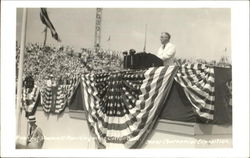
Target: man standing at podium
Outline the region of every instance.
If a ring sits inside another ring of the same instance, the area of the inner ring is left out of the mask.
[[[160,48],[159,48],[157,53],[156,56],[162,59],[165,66],[166,65],[174,65],[174,57],[176,52],[176,48],[175,45],[169,42],[171,37],[171,35],[170,34],[166,32],[162,32],[160,38],[161,44],[162,44]]]

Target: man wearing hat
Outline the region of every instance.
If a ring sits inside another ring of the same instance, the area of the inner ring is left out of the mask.
[[[26,142],[22,141],[22,139],[17,139],[16,144],[16,149],[41,149],[44,143],[44,137],[41,128],[39,128],[36,124],[35,116],[33,115],[31,115],[26,118],[28,118],[29,128],[29,132],[27,137]]]
[[[27,140],[27,148],[32,149],[38,149],[42,148],[44,142],[44,138],[41,128],[39,128],[36,124],[36,120],[34,115],[30,115],[32,116],[28,116],[28,118],[29,122],[28,120],[30,126],[29,130],[29,134]]]
[[[176,46],[173,44],[169,42],[171,37],[171,35],[167,32],[162,32],[160,38],[161,44],[162,44],[160,48],[159,47],[157,54],[156,52],[156,56],[163,60],[165,66],[166,65],[174,65],[174,58],[176,51]]]

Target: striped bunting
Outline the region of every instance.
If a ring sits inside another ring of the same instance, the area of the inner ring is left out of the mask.
[[[175,78],[175,79],[184,89],[184,91],[187,97],[193,106],[198,116],[207,122],[213,120],[214,116],[215,94],[215,82],[214,69],[203,64],[185,64],[180,67]]]
[[[44,111],[48,113],[50,112],[52,105],[52,87],[47,86],[47,87],[42,88],[40,92],[41,94],[41,104],[43,108]]]
[[[70,102],[79,84],[81,80],[80,75],[73,75],[70,81],[70,84],[65,86],[65,88],[67,100],[68,104]]]
[[[23,97],[22,95],[23,105],[26,113],[26,117],[27,117],[29,121],[35,121],[35,114],[34,116],[35,112],[34,109],[38,98],[39,96],[39,89],[35,84],[33,88],[30,92],[28,88],[24,88],[23,91]]]
[[[107,148],[139,148],[143,143],[150,132],[158,117],[172,84],[173,79],[177,71],[175,66],[152,68],[147,70],[135,71],[130,71],[113,73],[87,74],[82,75],[82,83],[85,109],[87,112],[87,121],[91,131],[94,133],[97,138],[99,144]]]
[[[44,87],[41,91],[41,104],[43,108],[44,111],[48,113],[51,112],[56,113],[60,113],[64,110],[66,106],[71,100],[74,93],[80,82],[80,77],[78,76],[73,76],[70,81],[70,84],[68,85],[59,85],[56,87],[48,87],[50,86]]]
[[[66,90],[66,85],[59,85],[57,88],[55,103],[54,111],[55,113],[59,113],[63,111],[67,104],[67,94],[65,90]]]
[[[28,122],[36,122],[36,118],[34,114],[29,116],[28,117]]]

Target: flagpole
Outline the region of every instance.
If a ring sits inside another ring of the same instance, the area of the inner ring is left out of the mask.
[[[46,25],[44,32],[45,33],[44,42],[43,46],[45,47],[47,38],[47,27]]]
[[[109,36],[108,46],[109,44],[109,52],[111,49],[110,50],[111,47],[111,42],[110,44],[111,38]]]
[[[17,129],[16,130],[17,134],[15,135],[20,136],[21,122],[21,104],[22,88],[23,84],[22,86],[23,80],[22,82],[23,72],[23,62],[25,50],[26,40],[27,22],[27,8],[24,8],[23,11],[22,25],[21,36],[20,54],[19,62],[18,73],[17,95],[16,102],[16,125]]]
[[[147,33],[147,23],[145,26],[145,36],[144,45],[143,52],[146,52],[146,47]]]

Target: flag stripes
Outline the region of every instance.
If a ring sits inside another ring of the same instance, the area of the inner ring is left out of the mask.
[[[28,117],[28,121],[31,122],[36,122],[36,118],[34,114],[29,116]]]
[[[23,98],[22,96],[23,100],[23,105],[26,107],[30,106],[34,107],[34,105],[36,102],[39,95],[39,88],[35,85],[33,89],[32,88],[31,92],[29,88],[23,88]]]
[[[40,14],[40,18],[43,24],[50,29],[52,37],[59,42],[61,41],[58,35],[58,34],[55,29],[53,25],[48,16],[47,9],[45,8],[41,8]]]
[[[215,82],[214,69],[204,64],[185,64],[180,67],[175,78],[175,79],[184,89],[185,94],[195,109],[195,111],[198,115],[200,117],[204,118],[206,122],[213,120],[214,109],[215,101]]]
[[[37,100],[39,97],[39,89],[35,84],[32,90],[31,90],[28,88],[24,88],[23,91],[22,99],[23,101],[23,106],[26,113],[26,117],[27,117],[29,121],[35,121],[35,106],[37,102]]]
[[[71,80],[69,85],[58,85],[57,87],[53,87],[49,86],[42,88],[40,92],[41,94],[41,104],[43,108],[44,111],[48,113],[50,112],[57,113],[61,113],[70,102],[74,93],[78,86],[80,82],[80,77],[76,75],[77,76],[72,76]],[[54,88],[54,92],[53,94],[52,88]]]
[[[67,93],[65,93],[65,87],[67,86],[63,85],[59,85],[58,88],[56,95],[55,106],[55,113],[61,113],[59,112],[63,111],[67,104]]]
[[[147,70],[134,72],[129,71],[125,72],[100,74],[98,75],[90,74],[82,75],[82,81],[84,96],[85,108],[87,111],[87,120],[90,127],[94,132],[98,140],[98,142],[107,148],[111,148],[119,144],[126,148],[133,148],[138,141],[147,135],[145,135],[151,124],[154,123],[155,118],[158,116],[156,112],[163,103],[162,98],[167,98],[165,88],[170,89],[175,73],[176,67],[172,66],[168,67],[151,68]],[[105,87],[102,92],[100,96],[98,87]],[[103,95],[104,91],[106,95]]]
[[[44,111],[48,113],[49,113],[52,105],[52,87],[47,87],[49,86],[42,88],[40,92],[41,94],[41,104],[43,108]]]

